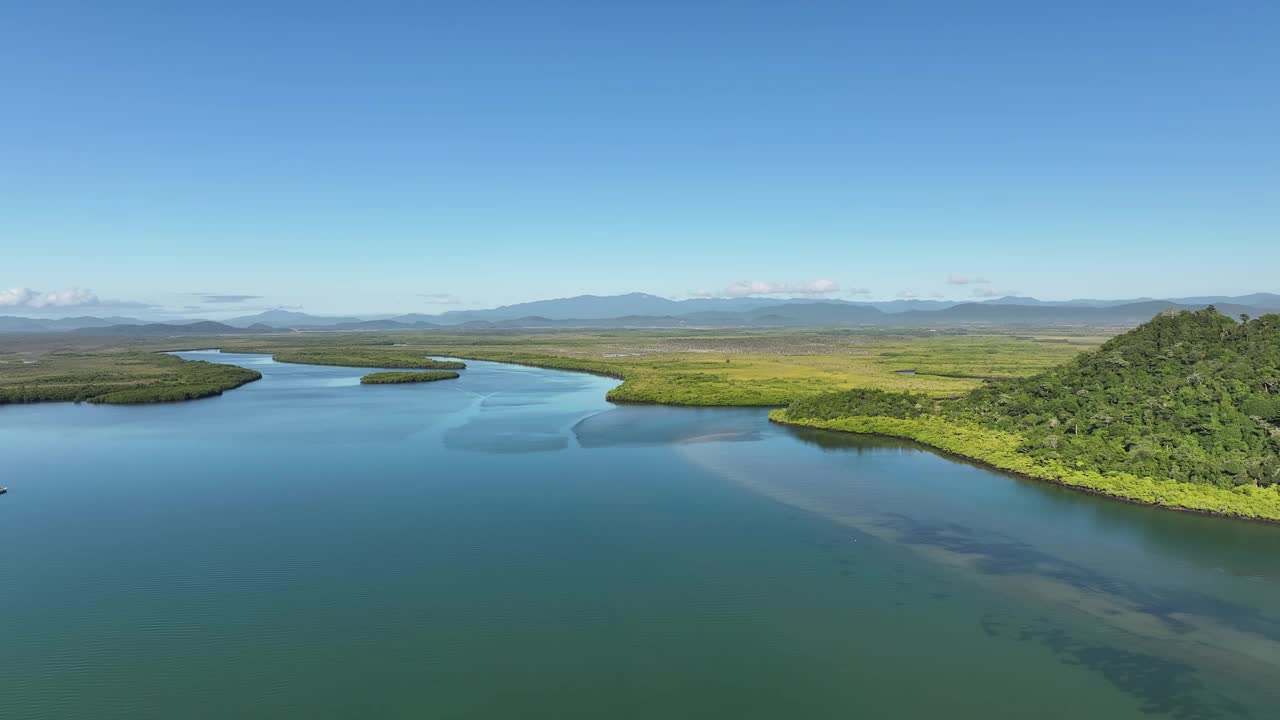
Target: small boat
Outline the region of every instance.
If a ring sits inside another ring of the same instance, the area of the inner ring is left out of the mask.
[[[0,487],[0,495],[7,493],[7,488],[5,487]]]

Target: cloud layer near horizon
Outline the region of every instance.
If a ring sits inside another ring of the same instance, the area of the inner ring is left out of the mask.
[[[12,312],[23,312],[36,315],[44,315],[83,308],[93,308],[105,311],[120,310],[141,310],[154,311],[158,310],[157,306],[144,302],[127,301],[101,298],[89,289],[74,287],[53,291],[40,291],[25,287],[15,287],[0,290],[0,309]]]
[[[945,282],[950,285],[990,284],[992,282],[984,276],[977,275],[952,274],[947,276]]]
[[[461,304],[461,300],[450,293],[441,292],[439,293],[417,293],[417,296],[428,300],[430,304],[443,305],[456,305]]]
[[[818,296],[834,294],[840,291],[840,285],[832,279],[817,279],[812,281],[799,283],[773,282],[754,280],[736,282],[718,292],[700,291],[691,294],[698,297],[728,297],[732,298],[765,295],[782,295]],[[850,291],[854,294],[867,294],[869,290],[857,288]]]
[[[221,304],[225,303],[231,304],[254,300],[264,299],[265,296],[245,294],[194,293],[200,298],[202,303]]]
[[[1010,296],[1014,296],[1018,295],[1018,290],[1003,290],[991,288],[975,288],[972,292],[973,297],[986,298],[990,298]]]

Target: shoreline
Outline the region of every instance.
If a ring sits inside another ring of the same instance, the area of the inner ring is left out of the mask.
[[[721,409],[768,409],[768,421],[781,425],[885,437],[909,441],[947,457],[975,463],[985,468],[1014,475],[1023,479],[1046,483],[1101,498],[1133,505],[1195,514],[1210,517],[1280,525],[1280,506],[1271,511],[1252,512],[1241,507],[1217,509],[1162,502],[1082,483],[1074,483],[1053,474],[1053,468],[1044,467],[1040,473],[1034,472],[1042,467],[1033,464],[1024,469],[1001,464],[989,458],[980,457],[931,443],[913,435],[882,432],[864,432],[786,419],[786,407],[773,404],[698,404],[612,397],[614,392],[625,385],[627,378],[620,372],[580,367],[568,367],[524,361],[491,359],[469,355],[449,354],[460,359],[587,374],[621,380],[622,384],[606,392],[606,400],[617,405],[650,405],[670,407]],[[1167,492],[1181,490],[1198,494],[1215,493],[1230,505],[1235,505],[1244,499],[1241,495],[1222,488],[1148,478],[1136,478],[1148,483],[1157,484],[1169,483],[1172,487],[1160,488]],[[1261,493],[1268,490],[1257,488]]]
[[[622,381],[604,394],[606,401],[618,405],[650,405],[670,407],[719,409],[766,409],[768,421],[779,425],[884,437],[908,441],[947,457],[977,464],[985,468],[1103,498],[1135,505],[1222,518],[1280,525],[1280,494],[1275,498],[1260,498],[1262,507],[1248,507],[1258,492],[1274,494],[1274,490],[1256,487],[1238,492],[1210,485],[1201,485],[1133,476],[1110,475],[1041,465],[1022,455],[1018,465],[1003,463],[993,457],[996,453],[970,453],[930,441],[911,429],[947,429],[960,445],[964,430],[981,433],[985,437],[999,437],[998,433],[980,428],[960,428],[944,421],[933,423],[939,427],[923,428],[918,422],[892,418],[854,417],[831,420],[800,420],[787,417],[787,407],[774,404],[700,404],[614,397],[615,392],[626,385],[627,379],[621,372],[588,367],[480,357],[473,355],[447,354],[450,358],[568,372],[577,372]],[[1121,487],[1106,487],[1108,480],[1141,486],[1128,493]],[[1165,493],[1186,494],[1183,502],[1164,502]],[[160,402],[177,402],[221,395],[219,391],[205,396],[167,399]],[[260,378],[261,374],[222,390],[233,390]],[[1081,474],[1081,482],[1070,481],[1072,473]],[[227,354],[222,348],[200,348]],[[288,364],[320,364],[275,360]],[[185,350],[166,350],[159,353],[172,354]],[[230,363],[218,363],[244,370],[249,370]],[[249,354],[275,356],[271,353],[245,352]],[[1211,507],[1222,502],[1221,509]],[[353,368],[369,366],[342,365]],[[1010,453],[1013,447],[1001,448]]]
[[[947,457],[977,464],[984,468],[1010,474],[1028,480],[1047,483],[1104,499],[1161,510],[1168,510],[1195,514],[1209,517],[1254,522],[1273,525],[1280,524],[1280,510],[1274,515],[1214,510],[1210,508],[1164,503],[1124,494],[1089,485],[1073,483],[1050,474],[1053,468],[1045,467],[1043,474],[1037,474],[1028,470],[1002,465],[990,459],[980,457],[937,445],[912,435],[904,433],[898,434],[885,431],[865,431],[833,427],[838,421],[805,421],[787,418],[785,408],[769,412],[769,421],[778,425],[860,435],[875,436],[912,442],[930,451]],[[1142,478],[1151,483],[1167,483],[1188,487],[1194,491],[1203,491],[1211,487],[1217,492],[1235,494],[1231,491],[1211,486],[1204,488],[1193,484]],[[842,420],[875,420],[869,417],[842,418]]]
[[[622,381],[619,385],[606,392],[605,399],[609,402],[617,405],[656,406],[700,409],[783,409],[787,406],[774,403],[752,403],[742,404],[666,402],[659,400],[621,398],[611,396],[629,380],[621,372],[583,367],[568,367],[545,363],[491,358],[465,354],[449,353],[438,356],[473,362],[486,362],[545,370],[579,373]],[[276,362],[287,364],[315,364],[276,359],[272,353],[260,352],[230,352],[217,348],[212,349],[224,354],[245,354],[270,356]],[[317,366],[363,368],[372,366],[342,365],[327,365],[317,364]],[[166,352],[191,352],[189,351],[162,351]],[[411,371],[415,368],[402,368]]]
[[[501,360],[470,355],[456,354],[449,354],[448,357],[455,357],[463,360],[511,365],[538,369],[580,373],[620,380],[621,384],[609,390],[606,394],[606,401],[620,405],[650,405],[670,407],[701,408],[713,408],[728,409],[732,408],[781,409],[786,405],[767,403],[735,404],[712,404],[665,402],[657,400],[620,398],[610,396],[629,380],[621,372],[580,367],[565,367],[549,364],[541,364],[529,361]]]

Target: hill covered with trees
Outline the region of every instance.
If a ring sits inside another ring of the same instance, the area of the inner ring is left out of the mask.
[[[1198,311],[1166,313],[1061,366],[1030,377],[992,382],[956,399],[940,399],[914,394],[856,390],[801,399],[772,416],[779,421],[837,429],[905,436],[1004,468],[1129,499],[1191,509],[1280,520],[1280,314],[1236,321],[1210,308]]]

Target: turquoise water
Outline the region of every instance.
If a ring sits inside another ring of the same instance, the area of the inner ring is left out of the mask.
[[[965,465],[900,442],[771,426],[763,411],[612,406],[602,399],[615,380],[473,361],[458,381],[398,386],[359,386],[359,369],[277,364],[262,356],[224,355],[223,359],[263,371],[265,378],[216,399],[144,407],[49,405],[0,408],[0,544],[0,718],[729,718],[976,717],[989,718],[1275,718],[1280,704],[1280,529],[1125,506]]]

